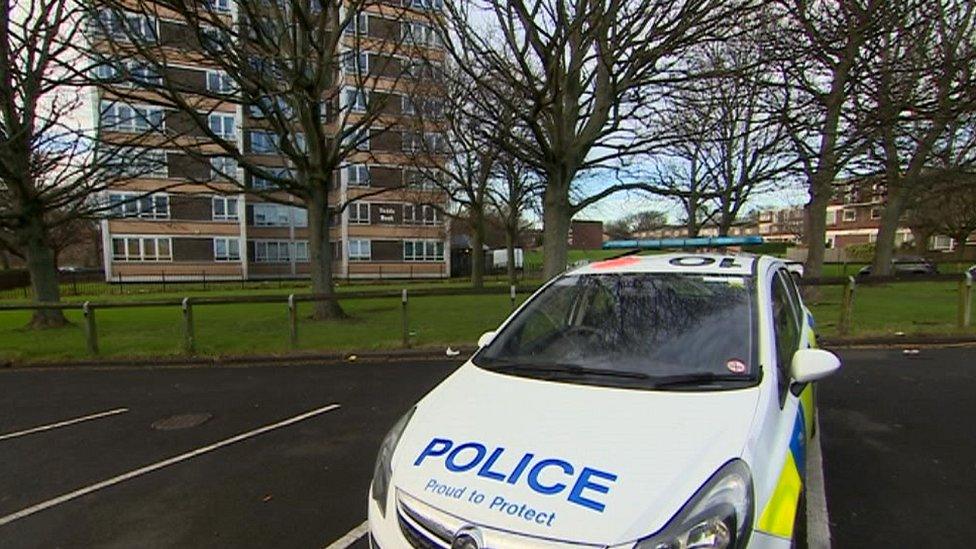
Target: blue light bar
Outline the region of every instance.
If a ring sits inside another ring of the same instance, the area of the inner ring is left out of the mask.
[[[649,240],[621,240],[603,242],[603,249],[656,249],[717,247],[738,246],[759,245],[764,243],[764,239],[757,235],[731,237],[727,236],[689,238],[676,238]]]

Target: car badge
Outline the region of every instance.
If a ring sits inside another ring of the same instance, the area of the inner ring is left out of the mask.
[[[451,544],[451,549],[482,549],[483,545],[481,533],[477,528],[471,527],[464,527],[456,533]]]

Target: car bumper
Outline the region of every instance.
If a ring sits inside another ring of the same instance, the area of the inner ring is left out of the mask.
[[[368,496],[368,506],[369,542],[371,549],[408,549],[412,547],[441,547],[449,549],[449,544],[424,542],[418,543],[412,542],[404,535],[396,507],[391,493],[386,515],[381,514],[379,507],[372,498]],[[758,531],[754,531],[751,536],[748,549],[789,549],[792,541]],[[574,545],[562,543],[553,543],[546,546],[563,548],[572,547],[585,547],[592,549],[592,546]],[[632,544],[612,546],[616,549],[630,548]]]

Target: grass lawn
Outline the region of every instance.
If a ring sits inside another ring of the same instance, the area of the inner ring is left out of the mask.
[[[101,282],[81,284],[76,295],[70,285],[62,285],[62,300],[66,302],[122,302],[169,298],[256,295],[270,295],[309,294],[311,290],[308,280],[282,283],[272,282],[249,282],[243,289],[239,282],[209,283],[206,289],[199,283],[177,285],[172,283],[167,284],[165,293],[161,284],[133,284],[120,287]],[[436,280],[394,280],[370,282],[338,282],[336,286],[337,292],[376,291],[407,288],[408,290],[443,288],[470,288],[470,279],[440,279]],[[0,303],[17,304],[26,304],[32,301],[23,297],[23,290],[0,291]],[[491,275],[485,278],[485,287],[509,287],[507,277]],[[535,286],[542,282],[537,279],[519,280],[520,285]]]
[[[194,306],[194,322],[198,353],[208,355],[285,353],[289,350],[287,312],[285,304],[240,304]],[[484,295],[480,296],[427,297],[410,299],[408,311],[412,345],[416,347],[442,347],[452,344],[473,345],[480,334],[496,327],[510,313],[511,305],[507,295]],[[306,350],[365,350],[398,348],[401,343],[400,299],[354,299],[341,303],[351,318],[338,322],[317,322],[307,319],[311,304],[299,304],[299,348]],[[126,308],[95,311],[101,356],[159,356],[177,354],[182,350],[182,321],[179,307]],[[39,332],[24,329],[29,312],[0,312],[0,358],[46,360],[85,357],[85,344],[80,311],[66,312],[73,325],[64,328]]]
[[[595,250],[568,250],[568,262],[571,266],[575,262],[584,260],[591,261],[596,261],[619,255],[627,250],[609,250],[597,249]],[[524,263],[526,270],[531,270],[538,271],[542,269],[543,263],[543,248],[525,250],[524,255]]]
[[[957,282],[915,282],[875,286],[858,286],[855,296],[852,335],[917,334],[956,334]],[[194,308],[197,351],[203,355],[262,354],[289,352],[286,305],[282,304],[200,305]],[[458,296],[417,297],[410,300],[408,314],[413,346],[441,348],[451,345],[473,345],[481,333],[495,328],[511,312],[508,295]],[[399,348],[402,334],[399,299],[349,299],[341,303],[351,318],[340,322],[314,322],[305,318],[309,313],[310,304],[300,304],[299,347],[304,350],[365,350]],[[180,308],[175,307],[104,309],[96,311],[100,351],[103,356],[162,356],[180,353],[182,336]],[[73,325],[61,329],[36,332],[24,329],[29,312],[0,312],[0,360],[50,360],[86,357],[80,311],[66,311]],[[818,334],[835,336],[841,297],[841,286],[818,287],[808,303],[818,322]],[[250,293],[275,293],[267,289]],[[135,299],[140,296],[120,296],[125,299]]]
[[[908,334],[946,334],[961,333],[956,324],[958,311],[958,283],[952,281],[940,282],[919,282],[879,285],[861,285],[856,288],[853,309],[853,330],[851,335],[893,335],[896,331]],[[817,333],[830,336],[836,335],[836,328],[840,315],[842,287],[838,286],[816,287],[814,295],[806,301],[817,320]],[[976,328],[970,327],[966,333],[976,334]]]

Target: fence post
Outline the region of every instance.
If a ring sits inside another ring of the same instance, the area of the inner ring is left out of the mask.
[[[298,345],[297,309],[294,294],[289,294],[288,299],[290,345],[294,350]]]
[[[85,328],[86,344],[89,354],[94,355],[98,355],[98,346],[94,307],[92,307],[89,301],[85,301],[82,308],[85,324]]]
[[[964,277],[959,284],[959,297],[958,320],[958,327],[963,328],[970,326],[971,320],[973,276],[968,271],[964,273]]]
[[[402,330],[402,344],[403,348],[410,348],[409,335],[409,329],[407,309],[408,297],[407,289],[403,288],[402,291],[402,306],[401,310]]]
[[[166,286],[165,271],[161,271],[162,294],[166,292]]]
[[[183,349],[186,354],[193,354],[195,351],[195,343],[193,319],[192,309],[192,305],[189,297],[185,297],[182,301],[183,327]]]
[[[72,275],[72,283],[73,295],[77,296],[78,294],[77,281],[77,273],[73,272]]]
[[[838,335],[848,335],[852,328],[852,310],[855,286],[856,282],[854,276],[848,276],[848,283],[844,286],[840,317],[838,327]]]
[[[510,286],[510,293],[511,307],[513,312],[516,306],[516,287],[514,284]]]
[[[206,291],[207,289],[206,271],[202,271],[202,275],[203,291]]]

